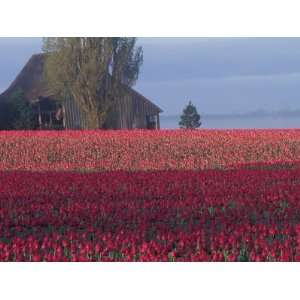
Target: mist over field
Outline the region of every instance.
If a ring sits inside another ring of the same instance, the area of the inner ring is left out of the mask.
[[[239,129],[237,128],[245,129],[256,128],[254,129],[265,128],[300,128],[300,114],[298,111],[295,113],[281,113],[283,114],[276,113],[272,113],[264,115],[255,114],[233,115],[203,115],[201,119],[202,124],[200,128],[213,129]],[[161,115],[161,124],[162,128],[170,129],[174,129],[179,128],[178,124],[180,119],[180,115],[168,116]]]

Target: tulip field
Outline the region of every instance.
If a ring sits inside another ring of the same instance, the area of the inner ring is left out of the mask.
[[[0,133],[0,261],[208,261],[300,261],[300,130],[202,130],[100,131],[45,131],[35,132],[9,131]]]
[[[192,131],[173,130],[99,131],[42,131],[38,132],[22,131],[9,131],[0,133],[0,170],[63,171],[114,171],[119,170],[132,171],[177,170],[194,170],[231,168],[249,163],[264,163],[293,162],[300,159],[300,129],[298,130],[200,130]]]

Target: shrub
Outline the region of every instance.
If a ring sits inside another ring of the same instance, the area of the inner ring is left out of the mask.
[[[27,102],[23,93],[21,90],[17,90],[9,97],[1,100],[0,105],[0,130],[13,130],[11,129],[19,130],[23,130],[34,129],[36,125],[36,116],[33,110],[28,102]]]

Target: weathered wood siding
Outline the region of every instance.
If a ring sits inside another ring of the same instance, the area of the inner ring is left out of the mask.
[[[106,123],[106,127],[110,129],[120,129],[147,128],[147,116],[153,116],[157,117],[160,112],[160,109],[148,100],[136,92],[128,89],[125,94],[122,98],[116,100],[114,107],[110,113],[108,119]],[[85,128],[86,120],[86,114],[81,110],[77,104],[72,98],[68,98],[65,102],[65,106],[66,126],[67,129],[81,129]],[[157,124],[157,128],[159,128],[159,124]]]
[[[117,101],[118,104],[116,109],[119,116],[119,128],[127,129],[138,128],[147,128],[147,116],[155,116],[155,117],[159,114],[160,110],[149,101],[148,101],[136,93],[128,92],[125,96]]]
[[[81,129],[85,128],[86,121],[86,117],[84,112],[80,109],[76,102],[71,98],[70,97],[66,99],[64,103],[65,109],[66,125],[66,129]]]

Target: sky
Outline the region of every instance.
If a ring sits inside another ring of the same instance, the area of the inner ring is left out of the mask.
[[[165,116],[179,115],[190,99],[195,104],[199,112],[206,114],[221,114],[246,113],[259,110],[272,111],[280,111],[300,109],[300,38],[156,38],[138,38],[138,44],[144,47],[144,62],[138,82],[135,88],[163,109]],[[41,52],[41,38],[0,38],[0,92],[8,87],[33,53]]]

